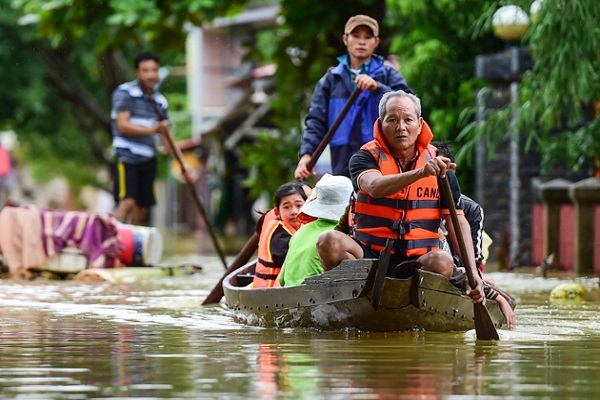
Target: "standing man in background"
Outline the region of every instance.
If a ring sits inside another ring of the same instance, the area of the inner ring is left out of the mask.
[[[348,52],[338,58],[339,64],[327,72],[316,85],[311,102],[310,108],[305,120],[305,128],[299,153],[300,157],[295,173],[296,179],[306,179],[314,172],[307,169],[307,164],[325,135],[337,117],[355,88],[362,89],[361,93],[332,138],[330,145],[333,175],[343,175],[349,177],[348,163],[351,156],[365,143],[373,139],[373,125],[378,116],[379,101],[384,93],[401,89],[409,93],[413,93],[402,74],[392,67],[384,65],[384,58],[373,53],[380,43],[378,22],[367,15],[355,15],[347,21],[342,38]]]
[[[113,136],[113,146],[117,162],[117,169],[115,179],[115,198],[118,202],[114,216],[121,222],[139,225],[146,221],[150,207],[156,204],[154,185],[157,168],[156,152],[161,145],[161,136],[169,135],[169,123],[167,111],[168,104],[166,98],[154,89],[159,81],[160,62],[155,54],[145,52],[138,55],[134,61],[136,80],[122,84],[113,92],[112,99],[111,121]],[[156,105],[161,115],[158,115],[152,102]]]

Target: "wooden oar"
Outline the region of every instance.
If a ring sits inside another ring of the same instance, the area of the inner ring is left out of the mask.
[[[227,269],[223,275],[203,302],[202,305],[207,305],[219,303],[224,294],[222,283],[225,277],[248,262],[248,261],[257,249],[259,241],[259,235],[255,232],[246,243],[236,258]]]
[[[187,174],[188,168],[180,148],[177,146],[170,130],[168,130],[166,137],[167,141],[172,152],[180,166],[182,175],[194,201],[196,207],[206,224],[207,230],[210,236],[214,246],[225,269],[227,269],[227,263],[225,259],[224,252],[219,244],[211,223],[208,218],[203,204],[197,192],[194,184],[191,179]],[[149,101],[158,117],[161,121],[165,119],[162,113],[155,102],[151,97],[148,97]]]
[[[331,126],[312,155],[306,167],[309,172],[313,169],[316,163],[336,132],[344,118],[345,118],[347,114],[362,90],[357,87],[353,91],[342,109],[336,119]]]
[[[462,233],[462,229],[459,222],[453,196],[447,176],[438,180],[450,211],[453,228],[457,239],[468,279],[469,284],[471,288],[475,288],[476,282],[472,269],[474,262],[470,258]],[[481,303],[474,303],[474,322],[477,339],[482,340],[499,340],[499,336],[490,315],[489,311],[485,305]]]
[[[202,304],[206,305],[218,303],[224,295],[222,284],[225,277],[236,269],[247,263],[258,247],[259,237],[255,232],[246,243],[236,258],[216,285],[209,294]],[[361,91],[357,87],[352,93],[338,116],[324,137],[307,164],[307,169],[311,171],[329,142],[348,112]]]
[[[373,286],[372,293],[372,297],[371,302],[374,309],[376,310],[378,309],[383,292],[383,288],[388,269],[389,264],[390,260],[391,251],[394,240],[390,238],[387,238],[385,248],[381,251],[379,259]]]

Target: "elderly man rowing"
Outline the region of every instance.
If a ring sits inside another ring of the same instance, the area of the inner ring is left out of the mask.
[[[345,259],[378,258],[387,238],[395,238],[388,274],[395,274],[401,272],[403,262],[413,260],[421,264],[423,269],[452,278],[454,271],[454,263],[451,255],[439,249],[438,229],[442,216],[446,221],[446,226],[451,227],[452,223],[446,201],[438,186],[438,177],[448,176],[454,199],[460,199],[460,188],[454,172],[456,165],[446,157],[436,156],[436,149],[430,145],[433,135],[427,124],[421,117],[421,105],[418,97],[400,90],[386,93],[381,100],[379,107],[379,117],[374,126],[374,139],[364,145],[351,158],[349,168],[355,192],[350,209],[351,216],[350,235],[337,231],[327,231],[320,236],[317,245],[320,259],[326,270],[333,268]],[[467,268],[471,268],[476,278],[475,288],[466,287],[466,293],[476,302],[484,302],[485,297],[482,282],[473,263],[474,254],[467,257],[461,256]],[[470,232],[469,225],[462,212],[460,204],[456,204],[463,233]],[[460,248],[453,229],[449,229],[452,248]],[[463,234],[465,242],[472,243],[469,234]],[[473,245],[467,245],[468,251],[473,252]]]

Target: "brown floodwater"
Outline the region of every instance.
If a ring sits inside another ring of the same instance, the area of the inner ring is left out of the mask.
[[[90,283],[67,281],[0,281],[0,399],[65,399],[124,398],[295,399],[463,399],[476,397],[486,399],[552,399],[595,398],[600,390],[600,301],[597,277],[577,278],[588,290],[588,300],[583,302],[549,302],[550,291],[560,283],[575,278],[559,277],[543,279],[528,269],[518,272],[491,274],[500,287],[507,289],[519,302],[516,312],[518,327],[514,332],[501,331],[501,341],[494,343],[476,342],[472,333],[397,332],[387,333],[348,331],[324,332],[305,329],[268,329],[244,326],[235,321],[224,305],[202,307],[201,303],[224,270],[217,258],[190,256],[189,260],[204,267],[201,272],[190,276],[116,283]]]

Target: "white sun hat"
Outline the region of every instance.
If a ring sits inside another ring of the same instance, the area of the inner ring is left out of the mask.
[[[344,176],[334,176],[326,173],[316,184],[311,194],[300,210],[300,212],[312,217],[338,221],[344,212],[346,207],[349,203],[350,197],[353,190],[353,186],[351,180]]]

